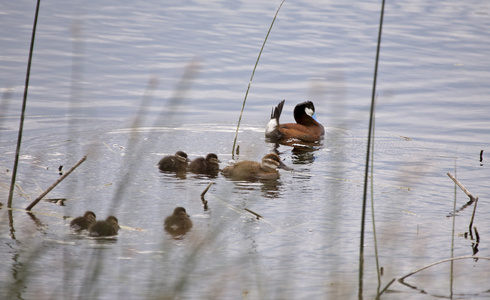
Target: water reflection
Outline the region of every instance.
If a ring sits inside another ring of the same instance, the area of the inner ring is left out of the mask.
[[[13,213],[12,210],[9,209],[8,212],[9,225],[9,229],[10,237],[14,240],[16,240],[15,233],[13,217]]]
[[[113,249],[110,247],[103,247],[105,246],[109,246],[117,243],[118,239],[116,236],[111,236],[93,237],[87,236],[87,239],[91,240],[95,242],[95,246],[94,249]]]
[[[27,215],[33,220],[36,227],[38,231],[39,231],[44,234],[46,234],[46,230],[47,226],[38,218],[35,215],[35,214],[28,212]]]
[[[322,148],[322,143],[316,143],[318,142],[310,143],[302,142],[297,140],[295,141],[291,141],[291,143],[286,143],[282,145],[284,145],[292,147],[291,153],[292,153],[293,164],[310,164],[314,162],[315,158],[314,153]],[[277,143],[273,143],[272,150],[276,154],[280,155],[279,147],[282,146]]]
[[[233,192],[239,194],[243,194],[243,192],[249,192],[257,190],[258,186],[264,197],[269,198],[276,198],[280,196],[280,193],[282,184],[282,180],[261,180],[251,181],[235,180],[231,180],[234,184],[235,188]]]
[[[319,148],[298,147],[297,146],[292,149],[292,156],[293,164],[309,164],[313,163],[315,159],[315,155],[314,154]]]
[[[182,179],[182,180],[186,179],[187,175],[186,171],[181,171],[177,172],[173,171],[161,171],[160,169],[160,173],[161,173],[164,175],[160,177],[162,178],[177,179]]]

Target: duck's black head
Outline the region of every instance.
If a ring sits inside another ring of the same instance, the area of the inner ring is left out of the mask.
[[[300,124],[304,123],[304,119],[307,118],[311,118],[317,121],[315,113],[315,108],[313,102],[309,101],[306,101],[299,104],[297,104],[294,110],[294,118],[296,122],[296,123]]]

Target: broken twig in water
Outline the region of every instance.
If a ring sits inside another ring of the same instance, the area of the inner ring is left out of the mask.
[[[455,183],[455,184],[459,186],[463,191],[472,201],[476,201],[476,198],[460,183],[449,171],[447,174]]]
[[[82,159],[67,172],[63,175],[54,183],[44,192],[29,205],[25,210],[29,211],[46,195],[53,189],[65,178],[73,171],[82,163],[85,161],[87,156],[85,155]]]
[[[474,217],[476,212],[476,209],[478,201],[478,196],[475,200],[474,210],[473,211],[471,219],[469,226],[469,230],[471,234],[471,229],[473,226]]]
[[[378,295],[378,297],[382,295],[389,287],[396,279],[397,278],[393,278],[385,287]]]
[[[421,271],[438,264],[446,262],[464,259],[479,259],[490,260],[490,257],[472,256],[462,256],[458,257],[455,257],[441,260],[430,264],[423,267],[404,276],[397,280],[402,283],[403,283],[404,280],[409,277]]]
[[[208,202],[209,201],[205,200],[204,196],[207,192],[213,183],[214,182],[210,182],[206,188],[201,194],[201,199],[204,206],[204,210],[207,210],[208,208],[207,204]]]
[[[259,215],[261,214],[256,213],[253,211],[249,209],[245,208],[243,209],[250,213],[256,216],[257,219],[263,218],[263,216]]]

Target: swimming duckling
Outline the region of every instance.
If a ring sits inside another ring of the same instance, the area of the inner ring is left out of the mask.
[[[185,172],[187,168],[189,160],[187,155],[185,152],[181,151],[177,151],[174,155],[166,156],[161,159],[158,164],[161,171],[162,171]]]
[[[307,142],[317,142],[324,138],[324,127],[317,119],[315,113],[315,108],[313,102],[308,101],[297,104],[294,110],[294,116],[296,123],[279,124],[279,120],[284,104],[285,100],[283,100],[272,110],[271,119],[266,126],[265,137],[274,142],[284,142],[290,139],[296,139]]]
[[[77,231],[86,230],[92,225],[96,223],[96,214],[91,211],[86,211],[85,214],[74,219],[70,222],[70,227]]]
[[[277,168],[281,168],[287,170],[292,170],[283,163],[278,155],[274,153],[269,153],[263,157],[262,162],[260,163],[252,161],[241,161],[234,164],[230,166],[225,167],[221,172],[224,176],[230,177],[236,180],[262,180],[279,179],[279,173]]]
[[[186,211],[184,207],[176,207],[172,215],[167,217],[164,222],[164,229],[170,234],[174,236],[184,235],[186,233],[192,228],[193,224],[189,216]]]
[[[201,157],[199,157],[195,159],[189,164],[188,169],[190,171],[194,173],[202,174],[217,175],[219,171],[219,165],[220,161],[217,156],[217,155],[213,153],[209,153],[206,157],[207,158]]]
[[[117,235],[119,227],[117,218],[113,216],[109,216],[105,221],[98,221],[90,227],[89,228],[89,236],[95,237],[110,236]]]

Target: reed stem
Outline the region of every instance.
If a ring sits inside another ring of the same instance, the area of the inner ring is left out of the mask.
[[[16,150],[11,182],[10,187],[8,201],[8,208],[11,208],[12,204],[13,193],[15,185],[17,171],[20,153],[20,149],[21,145],[26,106],[30,75],[34,44],[38,17],[39,14],[40,0],[38,0],[37,3],[31,38],[31,41],[27,67],[25,83],[23,99],[20,121]]]
[[[365,165],[364,186],[363,194],[362,211],[361,223],[360,242],[359,265],[359,279],[358,298],[362,300],[363,290],[363,284],[364,262],[364,241],[365,225],[366,213],[367,191],[369,170],[369,166],[371,143],[371,137],[373,129],[373,124],[375,103],[376,87],[378,67],[380,49],[381,41],[384,12],[385,0],[383,0],[382,4],[379,27],[377,44],[375,64],[373,80],[372,94],[371,101],[369,124],[368,133],[367,144],[366,161]]]
[[[264,41],[256,61],[246,92],[242,106],[242,107],[238,122],[235,136],[232,151],[232,159],[234,159],[236,143],[240,124],[244,109],[246,101],[252,81],[259,61],[267,40],[275,21],[281,7],[285,0],[283,0],[280,5],[276,12]]]

